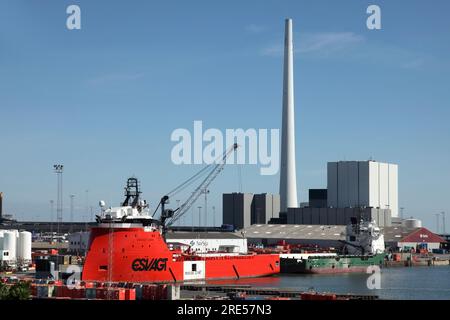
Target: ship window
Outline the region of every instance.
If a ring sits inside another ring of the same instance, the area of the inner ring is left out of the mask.
[[[192,264],[192,270],[193,272],[197,271],[197,265],[196,264]]]
[[[100,267],[99,265],[99,270],[106,270],[109,268],[105,265],[101,265]]]

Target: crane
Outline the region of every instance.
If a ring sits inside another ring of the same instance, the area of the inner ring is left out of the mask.
[[[231,147],[224,151],[222,155],[216,159],[216,161],[202,169],[198,172],[161,198],[161,200],[153,215],[154,215],[161,205],[161,216],[160,221],[163,228],[163,234],[165,234],[167,228],[174,224],[177,221],[189,210],[203,193],[203,190],[207,189],[208,187],[222,171],[226,163],[227,158],[238,148],[238,144],[234,143]],[[170,196],[172,196],[181,191],[203,176],[205,176],[199,185],[195,189],[185,202],[181,204],[178,208],[174,210],[165,208],[165,206],[168,202]]]

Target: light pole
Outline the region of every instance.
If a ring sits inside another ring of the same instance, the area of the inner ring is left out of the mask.
[[[440,214],[438,213],[435,214],[436,218],[436,233],[440,234],[439,233],[439,228],[440,230],[439,225],[439,218]]]
[[[74,220],[73,221],[74,205],[74,199],[75,195],[71,194],[73,195],[70,195],[70,222],[73,222]]]
[[[440,213],[442,214],[443,228],[443,233],[445,236],[446,230],[446,225],[445,216],[445,212],[443,211]]]
[[[85,192],[85,213],[87,217],[89,210],[89,190],[86,189]]]
[[[403,218],[404,214],[403,216],[404,210],[406,208],[402,207],[400,209],[400,217],[402,221],[403,219]]]
[[[63,190],[63,181],[62,177],[63,171],[63,165],[61,164],[56,164],[52,167],[54,167],[54,171],[57,175],[57,232],[59,235],[60,231],[60,225],[63,219],[63,200],[62,196]]]
[[[205,205],[204,209],[205,207],[204,213],[205,211],[205,228],[207,225],[207,196],[210,191],[208,189],[204,188],[202,191],[202,192],[205,196]]]
[[[201,208],[203,207],[199,206],[198,205],[199,213],[199,228],[201,225]]]
[[[51,240],[49,241],[53,242],[53,228],[54,212],[54,200],[50,200],[50,207],[51,213],[50,226]]]

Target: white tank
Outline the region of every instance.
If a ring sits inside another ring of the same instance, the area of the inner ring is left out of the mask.
[[[23,262],[27,262],[31,261],[32,241],[32,235],[31,233],[26,231],[21,231],[23,232],[19,232],[18,247],[17,255],[17,259],[23,261]]]
[[[16,260],[16,246],[17,240],[16,233],[13,231],[6,231],[4,232],[3,241],[3,250],[5,250],[9,251],[9,260]]]
[[[422,226],[422,221],[417,219],[409,218],[411,219],[408,219],[404,220],[404,226],[409,229],[421,228]]]

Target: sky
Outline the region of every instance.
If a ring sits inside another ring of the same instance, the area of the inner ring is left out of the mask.
[[[436,213],[450,212],[450,78],[450,3],[446,1],[363,1],[271,1],[204,0],[192,1],[49,1],[0,0],[0,190],[5,194],[4,209],[21,220],[50,220],[50,200],[56,200],[56,177],[52,166],[57,163],[64,164],[63,183],[64,220],[69,219],[69,195],[74,194],[75,220],[90,219],[86,208],[93,207],[96,212],[99,199],[116,206],[123,198],[123,187],[129,175],[141,179],[143,195],[153,209],[162,196],[200,169],[202,165],[175,165],[171,160],[171,151],[175,144],[170,138],[172,131],[182,127],[192,131],[194,120],[202,120],[204,128],[276,129],[281,127],[282,78],[284,18],[291,17],[294,25],[294,52],[298,201],[307,201],[308,188],[326,188],[326,165],[327,161],[371,159],[399,164],[399,203],[405,215],[422,219],[424,226],[436,231]],[[222,192],[278,193],[279,175],[261,176],[258,165],[229,165],[213,183],[208,196],[209,220],[214,205],[216,225],[221,222]],[[380,5],[382,30],[370,30],[366,27],[367,7],[372,4]],[[68,30],[66,9],[71,3],[81,7],[81,30]],[[183,222],[191,222],[191,211]],[[202,199],[194,206],[205,206]]]

